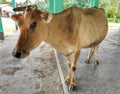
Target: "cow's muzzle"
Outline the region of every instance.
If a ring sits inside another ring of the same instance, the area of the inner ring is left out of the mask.
[[[17,58],[21,58],[22,52],[23,51],[14,51],[13,50],[12,55]]]
[[[26,57],[31,53],[29,52],[27,52],[19,50],[13,50],[12,54],[14,57],[22,59]]]

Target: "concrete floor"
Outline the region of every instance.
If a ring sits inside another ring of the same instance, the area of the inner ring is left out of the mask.
[[[0,41],[0,94],[63,94],[62,86],[60,80],[55,57],[53,50],[53,48],[49,45],[45,43],[43,43],[37,48],[33,51],[32,51],[30,56],[24,59],[18,59],[14,58],[11,54],[13,47],[14,47],[18,37],[18,33],[16,32],[17,33],[13,33],[13,35],[8,36],[4,41]]]
[[[120,94],[120,29],[110,29],[107,35],[107,36],[104,41],[100,44],[99,49],[99,58],[100,64],[97,66],[93,63],[94,59],[93,57],[90,64],[83,63],[86,58],[88,53],[88,49],[82,49],[81,56],[80,56],[78,65],[76,73],[77,81],[77,86],[75,91],[73,92],[66,91],[70,94]],[[62,70],[63,76],[64,74],[64,80],[67,74],[67,62],[65,57],[58,52],[57,53],[57,57],[58,55],[60,65]]]

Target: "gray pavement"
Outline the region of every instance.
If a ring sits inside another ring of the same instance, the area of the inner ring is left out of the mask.
[[[106,38],[105,39],[100,45],[99,48],[99,59],[100,63],[97,67],[93,62],[94,62],[94,58],[93,57],[90,64],[83,63],[86,58],[88,53],[88,49],[82,49],[81,56],[80,54],[79,62],[77,68],[76,74],[77,80],[77,86],[75,91],[73,92],[69,92],[67,88],[67,90],[69,93],[70,94],[120,94],[120,30],[118,29],[109,29],[109,31]],[[64,80],[67,75],[67,63],[66,59],[63,55],[58,52],[57,53],[57,54],[61,68],[62,74],[63,72],[64,78],[63,78]]]
[[[13,33],[13,35],[8,36],[4,41],[0,41],[0,94],[63,94],[63,91],[59,76],[58,70],[54,53],[53,48],[49,45],[45,43],[43,43],[37,48],[33,51],[32,50],[31,55],[24,59],[18,59],[14,58],[11,54],[13,47],[14,47],[18,37],[18,33],[16,32],[17,33]]]

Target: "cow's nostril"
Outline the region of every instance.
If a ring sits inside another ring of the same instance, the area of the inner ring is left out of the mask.
[[[13,51],[12,54],[14,57],[19,58],[21,57],[21,53],[23,52],[17,51]]]

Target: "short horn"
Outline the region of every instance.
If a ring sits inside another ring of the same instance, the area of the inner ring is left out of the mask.
[[[29,6],[19,7],[13,9],[13,11],[17,11],[15,12],[19,11],[23,11],[27,8],[25,7],[30,7],[30,4]]]

